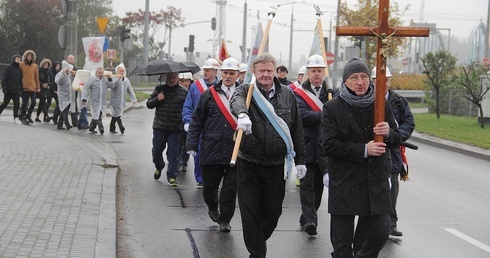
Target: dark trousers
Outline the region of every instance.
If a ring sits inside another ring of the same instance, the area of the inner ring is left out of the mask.
[[[324,188],[323,181],[323,174],[318,163],[306,163],[307,171],[306,176],[300,180],[300,198],[302,213],[299,221],[301,225],[312,223],[316,226],[318,225],[318,220],[317,211],[321,204],[322,196]]]
[[[68,115],[70,106],[69,104],[61,113],[59,118],[57,122],[57,128],[59,129],[63,128],[63,123],[64,123],[67,129],[71,127],[70,123],[68,119]]]
[[[186,144],[187,134],[188,133],[184,132],[181,137],[181,154],[179,160],[179,165],[187,165],[188,161],[190,157],[190,156],[186,151]]]
[[[354,220],[355,216],[351,215],[331,215],[330,236],[332,245],[334,249],[332,256],[333,258],[342,257],[378,257],[379,252],[383,247],[389,236],[389,214],[370,216],[359,216],[358,223],[354,232]]]
[[[21,96],[22,96],[21,115],[20,114],[21,119],[25,119],[28,117],[30,117],[35,107],[36,103],[36,92],[27,91],[23,91]],[[27,111],[27,106],[30,99],[30,103],[29,108]]]
[[[104,128],[102,118],[102,111],[100,111],[98,119],[92,119],[89,126],[89,130],[93,131],[98,126],[100,132],[102,133],[104,132]],[[73,117],[73,112],[72,114],[72,119]]]
[[[74,103],[75,107],[74,112],[70,112],[72,122],[73,126],[78,127],[78,118],[79,114],[78,103],[78,94],[82,94],[77,91],[75,91],[75,99],[76,101]]]
[[[219,222],[230,222],[234,214],[236,205],[236,167],[232,167],[228,165],[201,165],[203,178],[203,197],[205,202],[210,210],[217,210],[219,206],[220,215],[218,221]],[[220,184],[223,179],[221,190],[219,189]],[[219,199],[218,196],[218,191],[219,193]]]
[[[52,117],[54,121],[57,121],[58,117],[60,113],[59,106],[59,102],[58,97],[56,93],[53,93],[48,96],[46,106],[46,114],[49,114],[49,109],[52,103],[53,98],[54,99],[56,104],[56,106],[53,112],[53,116]]]
[[[397,199],[399,192],[399,177],[400,173],[391,173],[391,184],[392,184],[390,192],[391,193],[391,197],[392,209],[390,215],[390,228],[395,228],[397,225],[398,218],[396,209]]]
[[[44,113],[45,117],[48,116],[47,109],[47,102],[46,104],[47,98],[46,100],[45,94],[41,94],[38,96],[39,100],[38,107],[36,115],[36,117],[39,117],[42,111]]]
[[[165,166],[165,163],[163,157],[163,153],[165,150],[168,143],[167,158],[169,165],[167,171],[167,179],[173,178],[177,178],[177,169],[178,161],[180,154],[180,142],[181,132],[169,132],[153,129],[153,136],[152,159],[156,169],[162,171]]]
[[[18,117],[19,113],[20,97],[20,92],[14,92],[6,91],[8,92],[4,92],[4,100],[2,104],[0,106],[0,115],[6,107],[7,107],[11,100],[13,101],[14,107],[13,113],[14,119]]]
[[[121,133],[124,133],[125,129],[125,128],[122,123],[121,116],[117,116],[119,117],[113,117],[111,118],[110,127],[110,132],[115,132],[116,126],[116,122],[118,125],[119,129]]]
[[[280,216],[282,212],[282,205],[285,194],[284,164],[269,166],[264,166],[246,161],[242,159],[238,158],[237,163],[237,186],[239,206],[241,215],[244,241],[251,257],[265,257],[267,251],[266,240],[270,237],[277,225]]]

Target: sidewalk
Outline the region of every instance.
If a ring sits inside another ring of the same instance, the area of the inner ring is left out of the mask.
[[[61,132],[51,128],[17,125],[13,123],[12,112],[5,110],[0,118],[0,230],[0,257],[116,257],[116,179],[117,167],[115,154],[111,146],[102,142],[79,136],[70,131]]]

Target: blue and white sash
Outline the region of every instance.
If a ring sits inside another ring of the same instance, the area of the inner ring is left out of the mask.
[[[284,120],[275,114],[274,107],[265,98],[258,88],[260,86],[254,85],[253,90],[253,97],[255,101],[259,107],[266,116],[273,126],[278,133],[286,144],[287,149],[287,153],[285,159],[285,164],[284,179],[288,179],[291,173],[292,169],[292,162],[296,154],[294,151],[294,145],[291,136],[289,128]]]

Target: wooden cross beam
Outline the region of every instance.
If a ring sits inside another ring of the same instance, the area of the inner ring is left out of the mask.
[[[378,38],[377,44],[376,77],[375,107],[374,124],[385,121],[385,102],[386,80],[386,63],[388,55],[388,41],[390,37],[429,37],[429,28],[423,27],[389,27],[388,21],[389,13],[389,0],[380,0],[379,6],[378,27],[355,27],[337,26],[336,31],[336,36],[374,36]],[[374,140],[377,142],[383,142],[383,136],[379,135],[374,135]]]

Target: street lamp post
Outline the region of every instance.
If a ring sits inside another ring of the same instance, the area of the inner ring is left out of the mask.
[[[293,40],[293,25],[294,19],[293,15],[294,11],[294,4],[295,2],[292,3],[291,16],[291,21],[290,34],[289,59],[288,68],[291,69],[292,69],[292,58]]]

